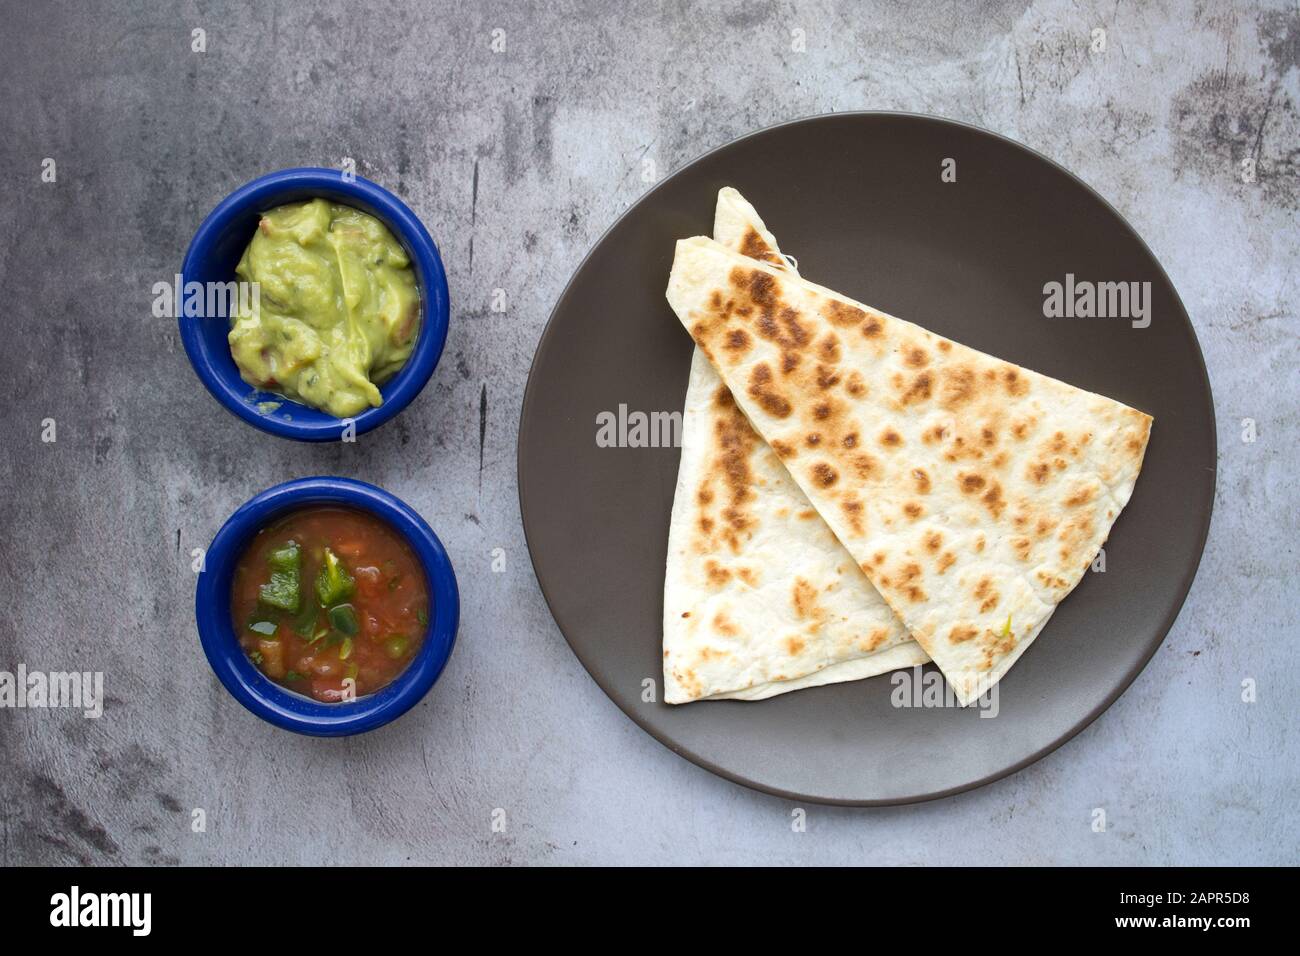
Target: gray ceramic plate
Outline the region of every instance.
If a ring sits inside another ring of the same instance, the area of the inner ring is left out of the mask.
[[[1210,387],[1194,332],[1169,280],[1146,246],[1115,210],[1066,170],[1014,142],[971,127],[928,117],[867,113],[829,115],[766,129],[714,151],[672,175],[628,211],[594,247],[560,298],[536,353],[523,405],[518,455],[522,515],[536,574],[561,632],[601,688],[638,724],[680,755],[739,783],[800,800],[862,805],[904,803],[947,795],[1000,778],[1049,753],[1089,724],[1125,690],[1161,643],[1191,586],[1208,528],[1215,482],[1216,442]],[[750,199],[806,277],[981,350],[1148,411],[1156,419],[1143,471],[1106,547],[1106,572],[1088,574],[1000,686],[998,716],[988,720],[972,709],[894,707],[889,676],[801,691],[760,702],[701,702],[678,707],[642,700],[647,677],[661,698],[661,614],[667,533],[679,456],[677,448],[598,447],[596,418],[602,411],[681,411],[693,345],[663,298],[676,238],[710,233],[716,192],[730,183]],[[1082,280],[1150,282],[1152,320],[1140,330],[1124,319],[1047,319],[1042,286],[1069,273]],[[956,160],[956,183],[940,180],[943,160]]]

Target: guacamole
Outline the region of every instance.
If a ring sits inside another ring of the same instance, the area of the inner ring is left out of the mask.
[[[378,219],[349,206],[315,199],[274,208],[262,215],[258,230],[235,269],[239,280],[259,284],[253,307],[239,310],[227,339],[242,378],[256,388],[276,393],[344,419],[383,402],[377,386],[393,376],[410,357],[419,326],[419,295],[410,261],[403,247]]]

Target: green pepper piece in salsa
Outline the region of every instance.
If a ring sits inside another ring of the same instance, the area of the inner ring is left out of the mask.
[[[317,595],[323,607],[329,607],[341,603],[353,594],[355,582],[335,553],[328,546],[324,551],[324,560],[316,581]]]
[[[301,550],[295,542],[291,541],[281,547],[274,550],[267,556],[267,563],[271,570],[271,581],[259,587],[259,601],[267,606],[292,613],[296,613],[300,605]]]
[[[353,635],[357,633],[359,625],[355,610],[351,604],[341,604],[330,609],[328,613],[329,620],[333,628],[346,635]]]

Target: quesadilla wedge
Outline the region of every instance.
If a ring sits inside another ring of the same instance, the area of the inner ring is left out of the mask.
[[[807,687],[859,679],[929,660],[788,474],[780,459],[753,429],[702,352],[694,350],[684,413],[681,461],[671,520],[665,584],[664,651],[665,701],[671,703],[726,698],[756,700]],[[733,188],[719,192],[713,233],[724,246],[784,270],[791,269],[754,208]]]
[[[1034,640],[1058,604],[1079,583],[1132,492],[1148,442],[1152,419],[1140,411],[969,348],[698,236],[678,242],[667,292],[669,304],[730,389],[735,401],[870,580],[943,672],[963,706],[997,682]]]

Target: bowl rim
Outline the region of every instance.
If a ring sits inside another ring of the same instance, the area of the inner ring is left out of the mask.
[[[287,481],[265,490],[240,506],[219,529],[205,554],[196,589],[195,610],[199,639],[210,666],[227,691],[248,710],[276,727],[312,736],[345,736],[373,730],[400,717],[424,697],[441,675],[454,648],[459,620],[459,594],[454,570],[442,542],[413,508],[385,490],[355,479],[318,476]],[[230,613],[230,588],[234,566],[253,537],[271,522],[285,514],[312,505],[335,505],[363,510],[388,524],[408,542],[424,569],[430,600],[429,624],[419,652],[395,679],[379,690],[344,703],[322,703],[279,686],[257,670],[238,643]]]
[[[340,194],[371,207],[394,233],[417,265],[416,280],[421,296],[422,314],[416,345],[406,363],[383,387],[391,390],[380,407],[369,408],[350,419],[357,435],[378,427],[402,411],[427,384],[445,349],[450,315],[449,292],[441,255],[430,234],[412,210],[394,194],[366,178],[323,167],[295,167],[264,174],[235,189],[216,205],[199,226],[189,244],[180,270],[181,289],[185,288],[230,222],[253,206],[266,209],[283,204],[275,199],[289,191],[329,190],[335,202]],[[182,344],[199,379],[224,408],[260,430],[282,437],[303,441],[334,441],[342,437],[348,419],[309,422],[287,421],[260,413],[247,399],[252,386],[239,380],[243,388],[232,387],[218,371],[200,329],[201,320],[177,315]],[[288,398],[276,400],[299,404]]]

